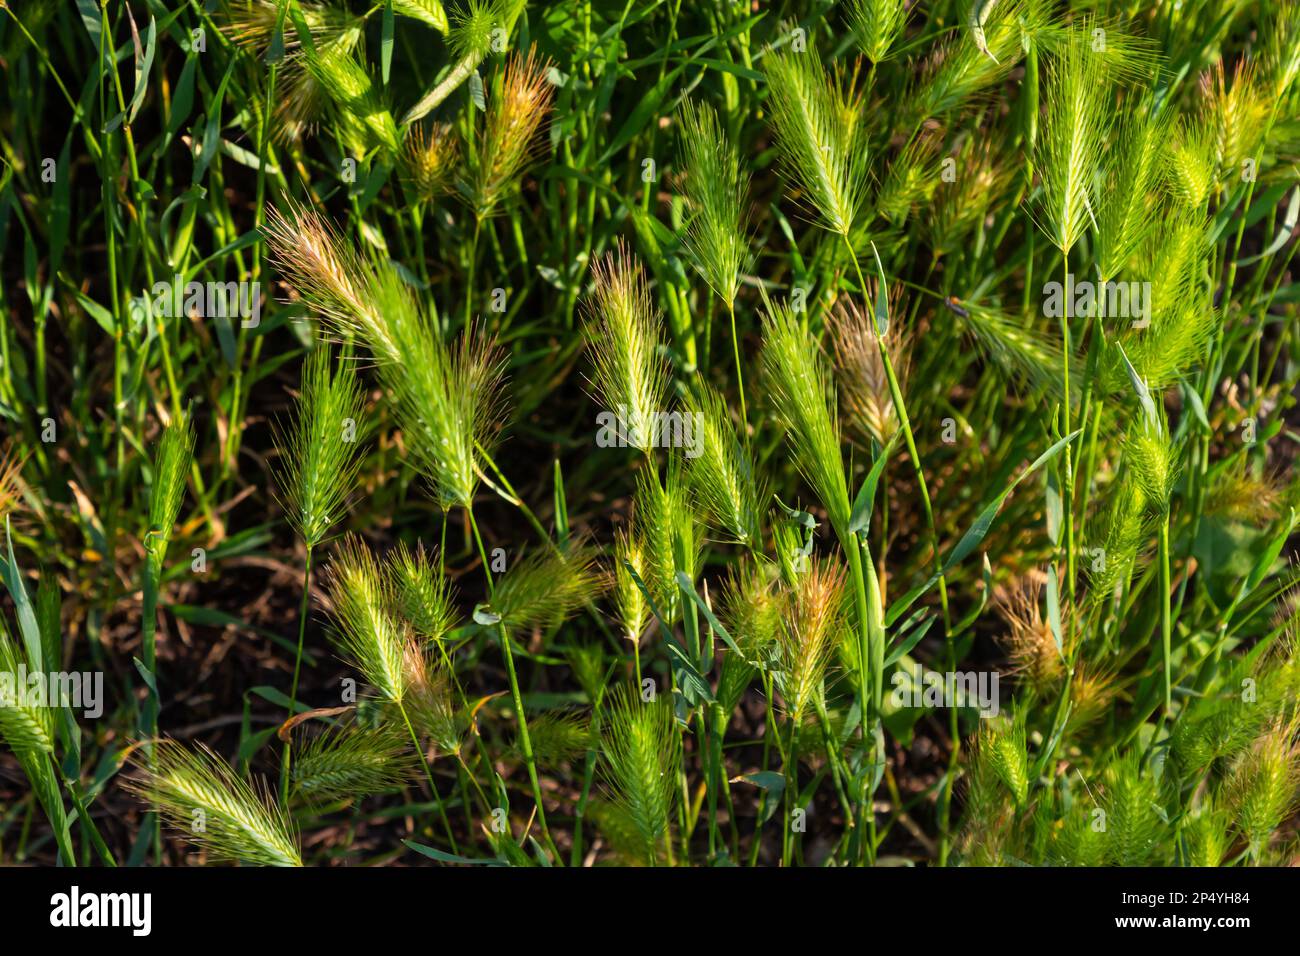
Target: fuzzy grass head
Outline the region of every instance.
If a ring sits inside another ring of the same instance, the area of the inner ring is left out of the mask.
[[[663,695],[647,703],[625,686],[621,686],[612,694],[603,740],[602,776],[611,794],[611,801],[630,824],[635,846],[642,862],[653,866],[665,861],[665,842],[671,839],[671,818],[678,791],[678,774],[682,759],[681,740],[669,699]]]
[[[898,324],[891,324],[884,336],[877,335],[873,320],[851,299],[842,299],[831,315],[830,322],[834,346],[835,366],[849,425],[861,435],[882,445],[886,444],[899,428],[899,421],[889,386],[882,349],[886,351],[898,378],[900,389],[905,390],[908,371],[908,347]],[[891,289],[891,314],[897,314],[899,292]],[[865,300],[874,301],[874,288],[870,287],[864,293]]]
[[[470,331],[455,345],[448,345],[427,311],[390,263],[368,263],[344,244],[332,227],[317,213],[297,206],[287,215],[272,213],[267,230],[274,256],[294,288],[337,334],[359,336],[375,358],[380,381],[390,395],[408,447],[442,507],[468,506],[478,485],[480,456],[490,453],[499,424],[503,362],[494,344]]]
[[[267,790],[238,776],[220,757],[202,745],[192,749],[174,741],[164,741],[154,744],[148,757],[142,750],[133,758],[140,775],[128,786],[153,805],[186,840],[206,850],[218,859],[262,866],[299,866],[303,865],[292,824],[285,810],[274,801]]]
[[[893,48],[906,23],[907,13],[905,0],[851,0],[848,14],[855,40],[864,56],[875,65],[895,55]]]
[[[848,237],[863,203],[867,183],[868,139],[860,115],[860,101],[844,78],[827,72],[814,48],[803,52],[786,51],[769,53],[764,61],[768,85],[771,119],[783,172],[801,188],[800,202],[811,219],[831,231]]]
[[[547,76],[549,65],[530,50],[526,56],[511,55],[501,79],[500,92],[489,100],[485,127],[476,134],[474,145],[467,155],[468,168],[462,191],[476,217],[481,221],[492,215],[536,155],[537,133],[549,114],[553,92]]]
[[[702,434],[698,435],[698,455],[687,458],[688,477],[696,497],[714,525],[735,542],[754,549],[762,546],[762,514],[759,503],[764,498],[750,456],[737,437],[728,408],[721,395],[706,385],[690,400],[689,411]]]
[[[764,317],[765,345],[762,358],[778,420],[787,432],[800,470],[818,495],[837,533],[843,534],[847,529],[850,513],[849,497],[840,452],[840,437],[833,385],[818,343],[787,303],[770,305]]]
[[[605,580],[597,565],[594,550],[581,543],[573,543],[564,552],[551,548],[540,548],[516,560],[496,585],[487,609],[512,630],[554,626],[603,591]]]
[[[411,625],[416,635],[427,642],[441,640],[455,625],[457,617],[450,583],[427,550],[421,547],[411,549],[401,542],[386,562],[386,570],[395,605],[403,616]]]
[[[367,729],[342,727],[312,737],[295,755],[291,767],[292,791],[313,805],[337,800],[352,801],[398,788],[411,779],[418,769],[408,741],[388,728]]]
[[[653,303],[643,269],[623,244],[593,265],[594,284],[584,333],[593,357],[592,385],[629,443],[649,456],[654,444],[660,414],[665,410],[668,368],[661,354],[660,316]]]
[[[744,207],[748,179],[742,175],[736,148],[728,140],[716,113],[710,105],[686,100],[680,114],[679,148],[684,172],[683,184],[691,215],[683,238],[693,264],[719,299],[730,306],[735,300],[741,272],[749,255],[748,229]]]
[[[777,632],[780,655],[776,675],[786,712],[795,725],[799,725],[822,690],[822,682],[844,632],[845,576],[842,569],[823,561],[814,561],[800,578],[787,603],[782,625]]]
[[[149,526],[146,538],[147,551],[157,567],[161,567],[175,528],[190,471],[195,436],[190,420],[187,416],[166,425],[155,457],[149,501]]]
[[[408,131],[400,157],[402,177],[411,194],[420,202],[429,203],[452,191],[458,171],[460,156],[460,142],[449,124],[437,123],[427,126],[418,123]]]
[[[1091,37],[1085,25],[1073,27],[1050,60],[1047,70],[1047,112],[1034,161],[1042,176],[1043,200],[1038,214],[1046,235],[1066,255],[1087,230],[1097,202],[1095,184],[1105,142],[1111,126],[1110,85],[1105,59],[1094,52]]]
[[[370,549],[358,538],[350,536],[344,539],[327,569],[327,586],[337,626],[331,633],[336,647],[387,700],[400,704],[406,694],[408,683],[405,660],[411,641],[410,627],[393,613],[390,589],[380,566]]]
[[[278,471],[282,500],[288,520],[308,548],[315,548],[344,514],[347,496],[354,486],[360,466],[364,419],[364,395],[352,368],[346,365],[333,372],[329,346],[319,345],[304,362],[296,418],[289,430],[277,430],[277,444],[285,453]]]

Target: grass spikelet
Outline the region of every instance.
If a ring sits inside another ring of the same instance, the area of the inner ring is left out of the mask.
[[[737,150],[728,140],[714,110],[709,105],[686,100],[680,114],[679,146],[684,174],[685,193],[692,215],[685,232],[684,242],[693,264],[718,298],[729,307],[734,302],[739,285],[739,276],[749,252],[748,228],[743,206],[748,182],[742,177]]]
[[[1092,53],[1089,29],[1086,25],[1073,27],[1049,62],[1047,72],[1047,116],[1037,146],[1035,163],[1041,173],[1044,196],[1040,211],[1044,233],[1066,255],[1088,228],[1097,199],[1094,184],[1110,124],[1108,105],[1110,87],[1103,59]]]
[[[525,57],[514,53],[507,63],[502,79],[500,93],[489,101],[485,128],[477,136],[473,147],[467,155],[467,175],[463,187],[464,195],[478,220],[486,219],[496,211],[509,190],[513,188],[535,154],[536,134],[548,115],[553,93],[547,77],[548,63],[536,58],[531,49]]]
[[[1164,117],[1153,116],[1150,105],[1144,104],[1140,109],[1125,113],[1119,122],[1118,136],[1104,164],[1105,182],[1101,192],[1096,233],[1099,279],[1104,282],[1120,273],[1151,236],[1162,212],[1161,203],[1154,198],[1159,184],[1168,132]]]
[[[1225,782],[1225,802],[1235,828],[1246,841],[1249,853],[1257,859],[1262,856],[1277,829],[1297,809],[1297,798],[1300,794],[1300,752],[1295,741],[1297,725],[1293,722],[1285,724],[1279,724],[1260,737],[1240,759]]]
[[[1105,784],[1106,833],[1107,859],[1113,865],[1130,867],[1156,865],[1162,862],[1164,824],[1159,815],[1160,800],[1155,776],[1141,767],[1139,757],[1134,752],[1111,764],[1106,775]]]
[[[827,72],[814,48],[803,52],[774,52],[765,57],[772,125],[783,170],[804,192],[801,202],[811,219],[831,231],[848,237],[865,196],[867,177],[867,138],[859,116],[859,103],[846,81]]]
[[[1254,158],[1267,127],[1272,105],[1265,96],[1253,61],[1239,60],[1233,72],[1231,83],[1227,82],[1225,66],[1220,60],[1209,73],[1201,77],[1201,91],[1208,103],[1215,136],[1215,152],[1219,167],[1226,174],[1239,175],[1245,160]]]
[[[666,623],[670,625],[678,620],[682,609],[680,589],[676,577],[678,570],[694,581],[701,543],[696,522],[694,505],[677,459],[673,458],[663,481],[651,468],[638,473],[635,501],[636,533],[642,543],[649,574],[643,580]]]
[[[1166,175],[1171,191],[1190,210],[1203,211],[1214,184],[1216,175],[1216,132],[1213,124],[1200,117],[1192,118],[1180,117],[1176,124],[1174,137],[1166,152]]]
[[[33,665],[12,639],[2,618],[0,618],[0,738],[17,754],[32,762],[42,755],[54,753],[55,732],[53,719],[56,711],[53,707],[36,705],[29,699],[24,682],[20,682],[19,666],[23,664],[27,672],[41,672],[39,664]]]
[[[403,541],[389,557],[386,563],[389,585],[397,608],[412,627],[417,636],[428,641],[439,641],[455,626],[457,617],[449,582],[424,548],[409,549]]]
[[[381,569],[372,552],[358,537],[347,536],[329,564],[326,581],[337,625],[330,635],[340,652],[389,701],[401,704],[407,689],[405,658],[410,640],[406,626],[392,614],[390,593]]]
[[[907,348],[897,324],[891,324],[885,336],[879,338],[871,327],[872,319],[851,299],[842,299],[831,315],[836,370],[843,397],[847,420],[852,428],[881,445],[886,444],[900,426],[889,387],[881,345],[887,350],[899,381],[900,389],[905,390],[908,372]],[[868,289],[864,297],[874,301],[874,290]],[[898,310],[891,304],[891,313]]]
[[[426,127],[418,123],[408,132],[400,158],[403,181],[412,196],[421,202],[428,203],[452,191],[457,173],[460,155],[460,145],[450,124],[439,123]]]
[[[418,765],[411,754],[409,742],[387,729],[365,729],[349,728],[333,730],[317,735],[301,748],[293,763],[291,779],[293,791],[314,805],[336,800],[351,801],[392,790],[409,781],[418,771]]]
[[[594,551],[584,544],[571,544],[564,554],[552,548],[538,549],[514,562],[497,584],[490,605],[490,611],[499,616],[508,628],[550,627],[557,624],[599,593],[603,587],[603,578],[596,565]]]
[[[21,458],[10,449],[0,456],[0,522],[19,505],[18,484],[24,462]]]
[[[1144,540],[1147,531],[1146,504],[1140,488],[1131,478],[1125,478],[1114,490],[1107,515],[1099,535],[1102,549],[1100,560],[1089,564],[1091,600],[1099,605],[1113,600],[1117,587],[1126,586],[1132,572],[1133,563]]]
[[[787,303],[770,305],[763,320],[766,342],[762,357],[777,415],[793,446],[797,464],[827,510],[832,525],[842,538],[847,531],[850,512],[849,497],[840,454],[840,441],[833,386],[817,343]]]
[[[733,575],[723,593],[719,609],[721,619],[743,652],[743,656],[730,651],[724,656],[716,695],[726,714],[733,712],[757,671],[756,664],[766,664],[775,657],[784,609],[784,595],[776,588],[771,567],[761,558],[747,563]],[[853,642],[844,642],[841,647],[851,646]]]
[[[668,373],[666,364],[660,354],[660,317],[652,302],[644,272],[625,246],[619,243],[616,251],[608,254],[593,266],[594,286],[585,327],[586,342],[593,353],[593,384],[598,396],[628,442],[649,456],[654,445],[659,414],[663,411]]]
[[[149,527],[146,539],[147,550],[156,568],[161,568],[176,525],[190,469],[195,437],[190,419],[172,422],[165,428],[155,457],[149,504]]]
[[[650,619],[651,613],[645,597],[633,576],[633,572],[648,586],[648,564],[642,542],[636,535],[622,531],[618,531],[615,540],[614,598],[622,637],[637,645]]]
[[[703,385],[692,399],[690,413],[695,417],[699,455],[687,458],[688,475],[697,500],[715,525],[737,543],[756,549],[762,545],[760,500],[761,496],[750,458],[737,437],[726,405],[719,393]]]
[[[1028,798],[1029,782],[1029,767],[1026,746],[1026,733],[1022,714],[1013,720],[985,721],[977,741],[974,761],[978,763],[998,781],[1009,795],[1017,809],[1024,809]]]
[[[635,832],[637,855],[648,865],[656,865],[666,856],[671,865],[670,821],[678,786],[678,776],[682,757],[680,737],[668,698],[660,697],[651,702],[644,702],[624,685],[614,691],[609,706],[603,746],[603,765],[604,777],[611,792],[611,800]]]
[[[348,250],[319,214],[295,207],[288,216],[273,212],[269,218],[268,234],[274,255],[296,289],[338,333],[358,335],[378,361],[379,378],[390,394],[409,449],[432,486],[439,505],[467,507],[479,482],[479,455],[490,452],[500,405],[502,363],[494,345],[468,332],[457,346],[448,346],[433,322],[391,265],[370,265]]]
[[[318,86],[336,107],[336,117],[344,126],[343,132],[350,134],[358,141],[352,144],[354,150],[374,146],[382,147],[389,155],[395,155],[400,151],[401,137],[395,121],[376,90],[369,74],[353,53],[337,44],[331,44],[304,52],[303,66]]]
[[[907,15],[905,0],[853,0],[848,13],[855,41],[865,57],[875,65],[894,56],[893,46],[905,26]]]
[[[844,629],[845,598],[843,569],[822,561],[814,561],[796,585],[777,633],[780,655],[775,679],[783,697],[786,714],[796,726],[800,725],[816,695],[821,693],[821,685]]]
[[[202,744],[192,750],[174,741],[163,741],[154,746],[151,768],[138,761],[141,776],[130,784],[131,789],[157,807],[168,822],[188,841],[208,851],[218,859],[262,866],[302,866],[302,861],[288,814],[264,791],[237,776],[223,760]]]
[[[1026,383],[1030,389],[1044,391],[1055,398],[1064,394],[1061,350],[1042,333],[1004,312],[974,303],[963,303],[962,308],[967,314],[962,321],[982,352],[1010,379]],[[1072,386],[1071,391],[1074,395],[1078,390]]]
[[[393,9],[395,14],[420,21],[442,33],[447,33],[449,28],[447,16],[439,0],[393,0]]]
[[[277,469],[286,518],[308,548],[316,547],[343,515],[347,496],[353,488],[360,465],[361,438],[364,433],[364,395],[352,369],[345,364],[332,373],[330,348],[321,344],[304,361],[296,421],[287,431],[276,428],[276,445],[283,450],[282,465]]]
[[[1001,639],[1012,665],[1012,672],[1031,687],[1041,697],[1046,697],[1059,683],[1064,674],[1065,662],[1063,654],[1041,612],[1042,585],[1030,578],[1025,578],[998,597],[997,607],[1006,624],[1006,631]]]
[[[928,222],[928,231],[935,254],[945,255],[957,252],[988,216],[1002,201],[1013,179],[1014,169],[1000,153],[996,141],[991,138],[978,141],[972,137],[965,140],[956,156],[952,157],[961,173],[953,182],[941,182],[935,187],[933,213]]]
[[[557,767],[577,759],[598,743],[598,737],[593,734],[590,724],[579,714],[573,712],[556,711],[543,713],[529,719],[529,733],[534,755],[539,765],[550,768]],[[516,744],[515,753],[522,753]]]

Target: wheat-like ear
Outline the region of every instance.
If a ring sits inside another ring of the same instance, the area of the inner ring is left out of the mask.
[[[586,753],[598,744],[599,736],[593,733],[591,723],[581,715],[572,711],[552,711],[529,718],[529,734],[532,749],[538,764],[550,768],[562,765]],[[512,749],[516,755],[522,755],[522,747],[517,743]]]
[[[619,530],[615,536],[614,600],[623,637],[637,645],[651,617],[651,611],[640,586],[635,582],[638,576],[643,583],[650,584],[648,563],[645,546],[638,534]]]
[[[1142,767],[1137,751],[1132,751],[1110,765],[1106,771],[1104,804],[1106,812],[1108,862],[1118,866],[1147,866],[1160,864],[1163,844],[1162,835],[1167,825],[1160,817],[1159,808],[1162,804],[1155,775]]]
[[[903,29],[907,18],[906,0],[852,0],[849,7],[849,18],[858,47],[871,62],[877,64],[888,59],[893,55],[892,47]]]
[[[635,532],[644,549],[644,559],[649,575],[642,578],[666,624],[676,623],[682,610],[681,591],[676,576],[679,571],[694,581],[701,545],[694,504],[678,459],[670,458],[666,476],[661,480],[654,468],[644,468],[638,473],[634,504]]]
[[[404,184],[414,198],[426,203],[450,192],[453,186],[460,157],[460,144],[453,129],[449,124],[439,123],[428,127],[416,123],[408,132],[400,158],[400,165]]]
[[[628,443],[650,455],[655,445],[657,421],[664,408],[668,376],[667,364],[661,355],[660,316],[652,301],[643,269],[620,241],[615,250],[593,264],[594,285],[583,333],[593,356],[592,384],[608,415],[612,414]]]
[[[403,541],[387,559],[387,571],[391,589],[397,608],[410,623],[416,634],[426,640],[440,640],[455,627],[457,617],[450,584],[428,551],[423,548],[409,549]]]
[[[612,694],[604,738],[604,777],[610,789],[613,803],[618,806],[635,831],[637,847],[644,862],[654,866],[659,862],[664,843],[671,838],[670,820],[678,785],[682,755],[680,738],[671,706],[666,696],[645,703],[626,686],[620,686]]]
[[[1035,161],[1043,180],[1043,198],[1038,214],[1040,225],[1056,247],[1066,255],[1087,229],[1095,212],[1097,199],[1094,184],[1110,122],[1108,107],[1111,89],[1104,59],[1091,49],[1089,22],[1072,27],[1049,61],[1046,86],[1047,116],[1037,144]]]
[[[154,744],[149,758],[140,750],[133,759],[141,774],[127,786],[159,809],[163,816],[188,841],[206,849],[220,859],[265,866],[302,866],[302,861],[290,820],[283,808],[274,801],[265,788],[255,788],[233,772],[225,762],[202,744],[193,751],[174,741],[166,740]]]
[[[716,695],[724,714],[730,717],[760,666],[767,666],[777,654],[778,632],[781,628],[786,596],[775,587],[775,569],[762,557],[744,563],[738,571],[734,571],[722,593],[719,608],[719,616],[743,653],[739,654],[729,648],[724,654]]]
[[[410,748],[410,742],[388,728],[362,729],[353,727],[333,730],[317,735],[303,746],[293,761],[291,780],[295,792],[312,804],[336,800],[353,800],[394,789],[407,782],[419,769]]]
[[[489,608],[509,628],[547,627],[557,624],[594,597],[604,587],[604,578],[597,568],[594,550],[587,544],[573,543],[563,552],[550,548],[537,549],[514,563],[496,585]]]
[[[1004,0],[994,3],[973,0],[967,6],[966,21],[955,38],[937,50],[927,67],[918,87],[906,100],[912,105],[907,121],[915,124],[959,107],[983,90],[1003,80],[1012,70],[1023,54],[1026,37],[1040,42],[1050,35],[1046,4],[1037,0]]]
[[[155,458],[150,496],[147,550],[155,568],[161,568],[175,528],[190,468],[195,436],[188,415],[166,425]]]
[[[687,456],[687,473],[696,497],[715,525],[737,542],[755,550],[761,549],[762,542],[760,501],[762,497],[750,457],[737,437],[726,405],[719,393],[704,384],[691,399],[688,413],[694,422],[697,454]]]
[[[226,33],[233,41],[241,46],[263,49],[270,47],[279,15],[279,4],[274,0],[248,0],[248,2],[225,5]],[[343,33],[364,23],[364,19],[339,6],[322,3],[300,2],[297,7],[314,45],[319,47],[329,43]],[[287,21],[280,37],[287,53],[297,51],[301,44],[298,31]]]
[[[302,51],[303,67],[334,107],[333,114],[338,121],[339,130],[352,151],[363,152],[378,145],[390,156],[395,156],[401,148],[401,135],[394,119],[366,70],[352,51],[336,43]]]
[[[351,366],[344,365],[332,373],[330,348],[320,344],[304,361],[296,420],[287,431],[276,427],[276,443],[282,454],[278,476],[286,517],[309,549],[317,546],[343,515],[346,498],[354,485],[360,465],[361,438],[364,434],[364,396]]]
[[[1281,102],[1287,96],[1300,73],[1300,17],[1274,17],[1267,27],[1267,52],[1265,56],[1265,71],[1270,84],[1270,92],[1275,102]]]
[[[44,755],[53,755],[55,738],[54,717],[56,708],[32,705],[25,693],[25,686],[19,682],[19,665],[32,672],[42,671],[41,662],[31,662],[10,636],[2,616],[0,616],[0,738],[16,753],[34,765],[44,766]]]
[[[1175,125],[1174,136],[1166,151],[1166,178],[1171,191],[1192,213],[1203,214],[1216,178],[1216,133],[1213,123],[1203,116],[1195,117],[1181,116]]]
[[[327,570],[327,586],[338,627],[331,631],[331,638],[339,650],[387,700],[401,704],[408,686],[405,658],[410,642],[409,628],[393,614],[389,590],[383,574],[373,554],[360,539],[348,535],[342,543]]]
[[[1169,126],[1163,115],[1154,115],[1151,103],[1140,103],[1122,115],[1116,140],[1106,160],[1096,232],[1096,257],[1100,281],[1104,283],[1123,271],[1134,256],[1150,239],[1158,223],[1168,213],[1163,207],[1158,189]]]
[[[860,103],[845,79],[828,73],[814,48],[803,52],[772,52],[765,59],[772,123],[781,164],[787,176],[794,180],[803,191],[802,203],[816,222],[833,232],[848,237],[864,199],[867,181],[867,137],[860,116]]]
[[[457,347],[448,347],[434,322],[391,264],[370,265],[346,247],[328,224],[314,212],[298,207],[285,216],[272,210],[267,231],[275,258],[293,285],[335,330],[359,337],[377,360],[380,381],[392,396],[409,449],[443,507],[468,506],[479,483],[479,457],[491,451],[500,404],[503,365],[499,351],[488,341],[468,332]]]
[[[393,0],[393,10],[395,14],[420,21],[444,34],[448,32],[449,26],[447,15],[440,0]]]
[[[715,111],[709,105],[686,100],[681,110],[679,144],[683,168],[685,193],[692,215],[685,232],[685,244],[693,264],[719,299],[729,306],[734,302],[739,284],[739,277],[749,253],[748,229],[744,207],[748,178],[742,176],[736,147],[729,142]]]
[[[815,561],[800,578],[787,604],[781,627],[777,631],[780,659],[776,672],[777,683],[782,695],[787,716],[798,727],[818,695],[822,693],[822,681],[844,631],[845,593],[845,576],[843,570],[827,562]]]
[[[832,526],[841,537],[847,534],[850,511],[849,497],[840,454],[840,439],[833,386],[818,344],[787,303],[769,305],[764,317],[766,343],[762,357],[777,415],[794,447],[796,462],[827,510]]]
[[[1299,728],[1295,719],[1288,722],[1280,722],[1265,733],[1241,756],[1224,785],[1224,801],[1229,808],[1234,827],[1246,841],[1251,857],[1257,860],[1263,855],[1275,833],[1300,805],[1300,749],[1295,741]]]
[[[477,135],[474,147],[468,155],[468,169],[463,191],[477,218],[481,220],[493,215],[509,189],[513,188],[533,158],[537,132],[549,113],[553,92],[547,76],[549,63],[537,58],[531,49],[526,56],[512,55],[506,66],[499,95],[489,101],[485,128]]]

